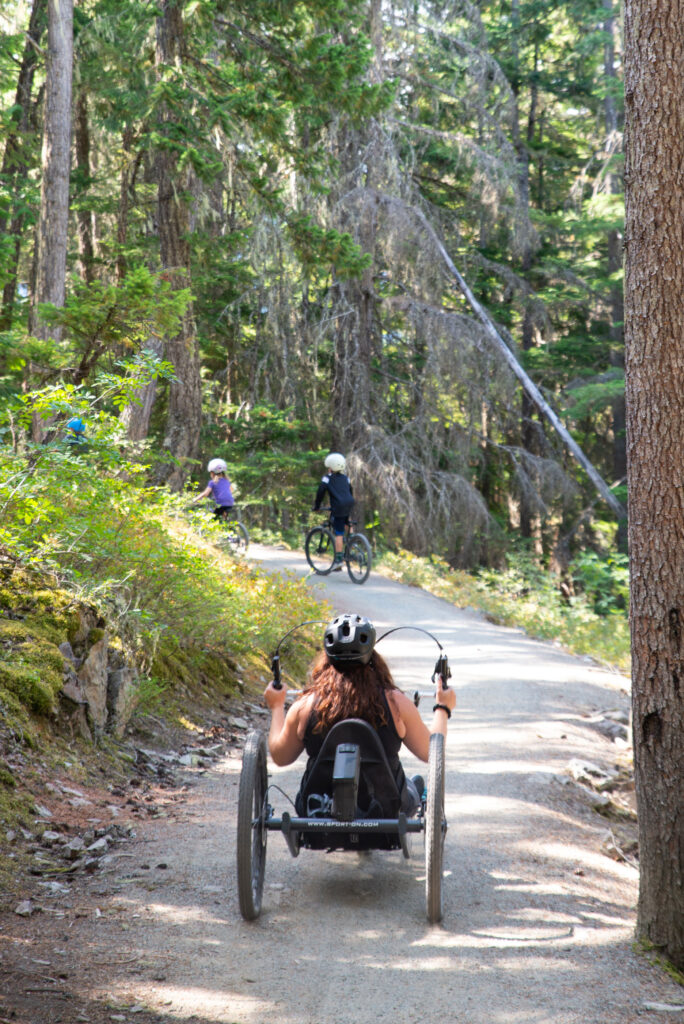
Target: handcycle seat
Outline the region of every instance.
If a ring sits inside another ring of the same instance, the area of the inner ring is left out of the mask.
[[[383,818],[396,818],[401,808],[401,794],[381,740],[371,725],[362,719],[346,719],[334,725],[324,740],[320,750],[313,763],[308,765],[295,801],[296,812],[303,818],[321,811],[333,797],[333,771],[337,749],[339,744],[357,744],[360,749],[360,769],[357,802],[357,817],[362,818],[374,817]]]

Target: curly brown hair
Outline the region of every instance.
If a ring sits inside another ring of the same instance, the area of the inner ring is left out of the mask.
[[[314,732],[327,732],[334,724],[347,718],[360,718],[368,722],[375,728],[387,723],[386,705],[381,694],[397,689],[387,665],[383,658],[374,651],[369,664],[352,663],[342,671],[333,665],[325,651],[321,651],[310,667],[308,681],[302,696],[313,693],[317,696],[314,705],[317,719]]]

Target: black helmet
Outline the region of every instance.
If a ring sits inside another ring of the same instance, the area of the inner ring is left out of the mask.
[[[338,616],[327,625],[324,635],[324,648],[330,660],[336,667],[353,663],[367,664],[370,660],[374,647],[376,636],[375,628],[367,618],[354,614],[344,614]]]

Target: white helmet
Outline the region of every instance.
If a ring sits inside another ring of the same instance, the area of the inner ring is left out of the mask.
[[[333,472],[344,472],[346,465],[345,457],[339,453],[330,453],[325,459],[324,464],[326,468]]]
[[[221,459],[217,458],[211,460],[208,464],[207,468],[210,473],[223,473],[227,472],[227,465],[225,461]]]

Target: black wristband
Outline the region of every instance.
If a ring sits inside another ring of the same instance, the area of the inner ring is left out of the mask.
[[[440,703],[436,703],[433,707],[433,714],[437,710],[444,710],[447,714],[447,716],[450,720],[451,716],[451,710],[445,705]]]

